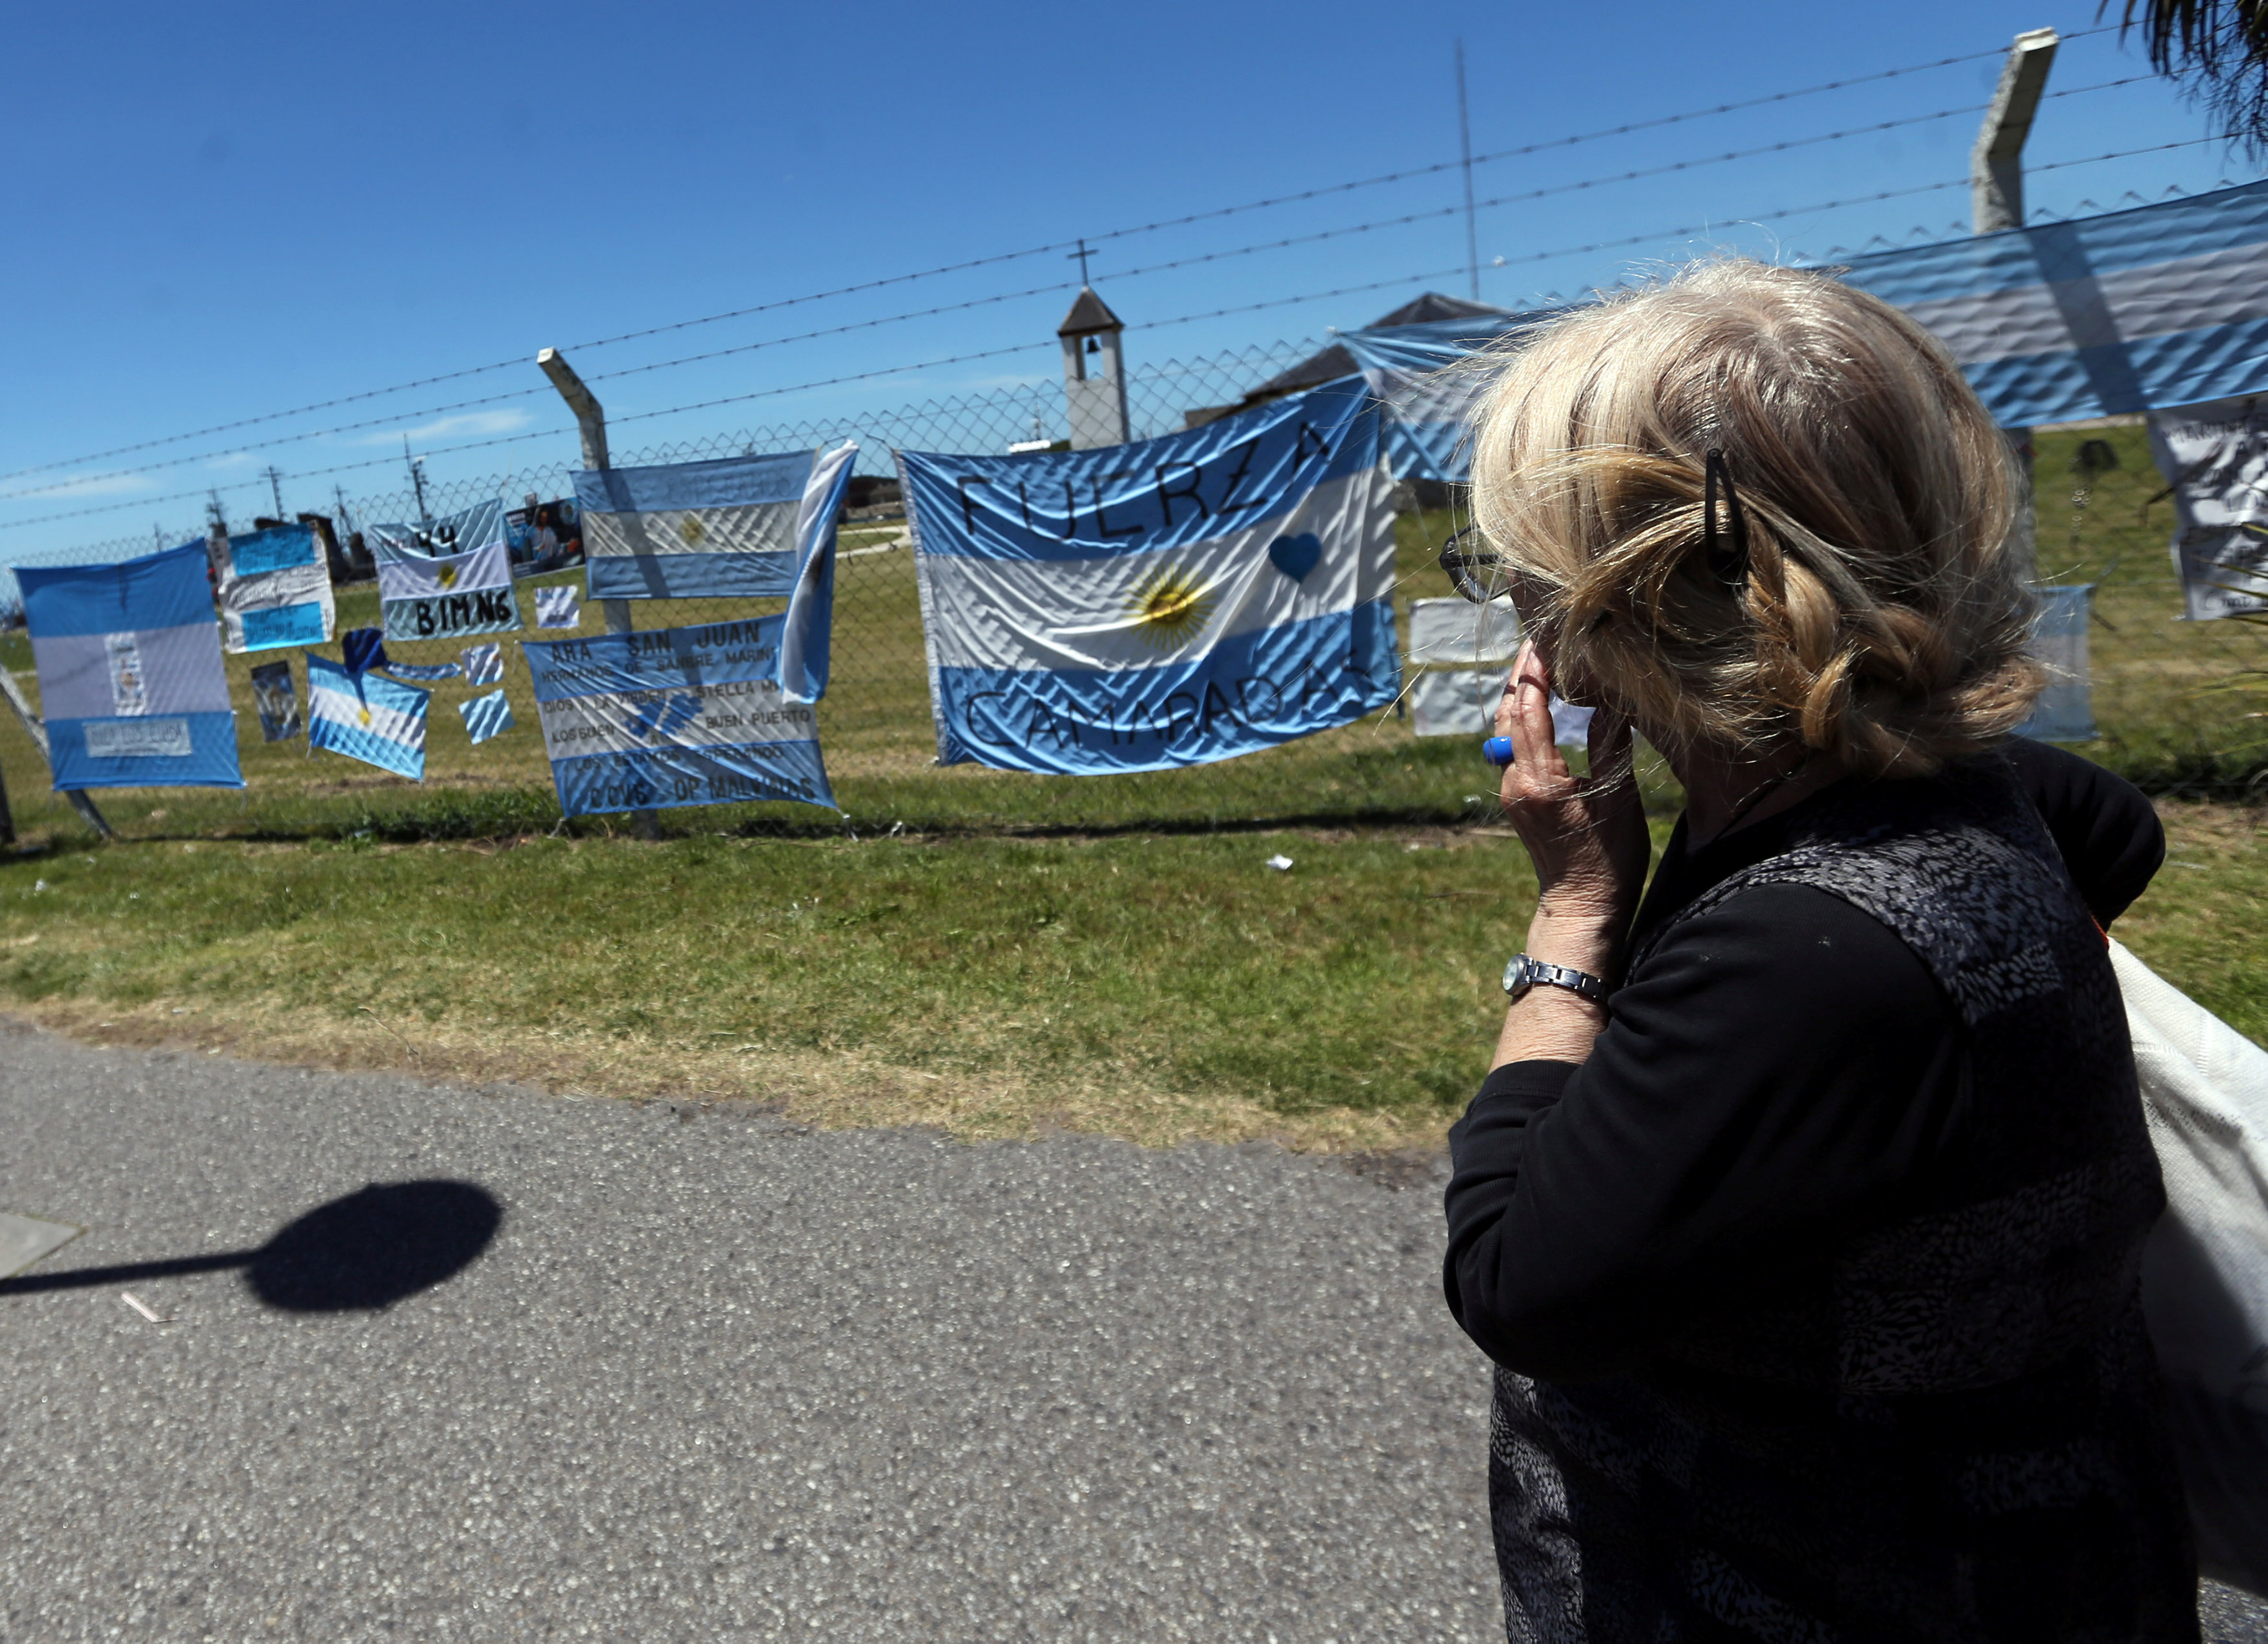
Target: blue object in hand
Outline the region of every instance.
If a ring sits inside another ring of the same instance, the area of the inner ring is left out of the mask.
[[[1514,749],[1512,739],[1502,736],[1491,736],[1484,741],[1482,750],[1484,757],[1492,764],[1499,768],[1507,767],[1514,763]]]

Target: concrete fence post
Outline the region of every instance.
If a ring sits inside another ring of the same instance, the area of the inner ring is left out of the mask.
[[[603,409],[594,395],[557,350],[548,347],[540,350],[536,361],[578,419],[583,467],[593,471],[611,468]],[[630,601],[611,598],[601,602],[608,633],[628,633],[634,628]],[[649,808],[632,812],[634,823],[641,837],[653,840],[660,836],[656,811]]]
[[[1972,232],[1983,235],[2022,227],[2024,223],[2022,151],[2040,102],[2060,38],[2051,27],[2016,34],[1971,153]],[[2020,485],[2017,532],[2028,559],[2036,545],[2031,429],[2010,428],[2003,431],[2015,456]]]

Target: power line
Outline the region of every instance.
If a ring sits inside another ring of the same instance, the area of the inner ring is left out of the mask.
[[[1539,153],[1833,92],[2000,55],[2007,48],[1995,48],[1544,141],[1474,157],[1475,165]],[[526,365],[526,358],[517,357],[194,430],[0,473],[0,481],[58,470],[266,424]],[[588,350],[1064,250],[1074,242],[1066,240],[965,261],[573,343],[571,349]],[[1461,159],[1087,235],[1088,242],[1116,240],[1439,173],[1464,164]],[[2066,42],[2115,31],[2114,25],[2063,34]]]

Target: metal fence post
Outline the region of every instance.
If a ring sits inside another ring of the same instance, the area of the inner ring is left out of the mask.
[[[0,846],[15,844],[17,837],[5,785],[4,770],[0,770]]]
[[[1971,153],[1972,232],[1982,235],[2024,226],[2022,150],[2037,109],[2060,39],[2051,27],[2016,34]],[[2028,427],[2003,430],[2015,455],[2021,486],[2017,529],[2028,557],[2034,548],[2036,535],[2031,432]]]
[[[583,463],[585,468],[598,471],[611,467],[602,406],[557,350],[548,346],[538,352],[537,362],[574,414],[578,421]],[[611,599],[601,601],[608,632],[628,633],[634,628],[628,600]],[[657,812],[650,808],[632,812],[634,823],[642,838],[659,838]]]
[[[52,761],[47,733],[40,717],[33,711],[9,668],[0,664],[0,693],[16,713],[43,759],[48,761],[52,771]],[[89,796],[79,790],[66,791],[66,797],[77,812],[106,840],[116,837],[114,831]]]

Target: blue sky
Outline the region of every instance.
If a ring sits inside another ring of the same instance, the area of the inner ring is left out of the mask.
[[[1975,52],[1995,55],[1719,115],[1491,161],[1475,170],[1480,199],[1561,189],[1481,211],[1482,296],[1509,306],[1616,281],[1651,263],[1727,246],[1794,259],[1966,223],[1966,186],[1823,210],[1823,203],[1962,181],[1977,115],[2015,31],[2095,27],[2091,8],[1935,0],[1866,11],[1786,4],[1539,8],[1472,4],[860,6],[436,5],[44,7],[12,14],[0,117],[11,161],[0,180],[11,242],[0,283],[0,561],[128,537],[179,540],[198,530],[208,486],[239,522],[269,508],[270,462],[290,509],[400,491],[405,432],[445,485],[573,459],[566,417],[532,364],[538,347],[565,346],[607,402],[622,450],[961,396],[1056,377],[1052,335],[1077,277],[1059,251],[593,347],[622,334],[1449,160],[1458,154],[1452,42],[1466,41],[1475,150],[1484,154]],[[1246,247],[1457,206],[1462,184],[1452,170],[1098,242],[1093,278],[1126,321],[1133,370],[1359,326],[1426,287],[1463,292],[1464,222],[1454,214],[1257,252]],[[2138,52],[2102,33],[2064,46],[2029,151],[2030,206],[2066,215],[2257,174],[2213,144],[2079,166],[2057,163],[2204,136],[2204,119],[2162,81],[2088,89],[2147,72]],[[489,365],[503,368],[91,462],[91,454]],[[1714,156],[1784,142],[1798,145],[1727,163]],[[723,358],[603,378],[717,350]]]

